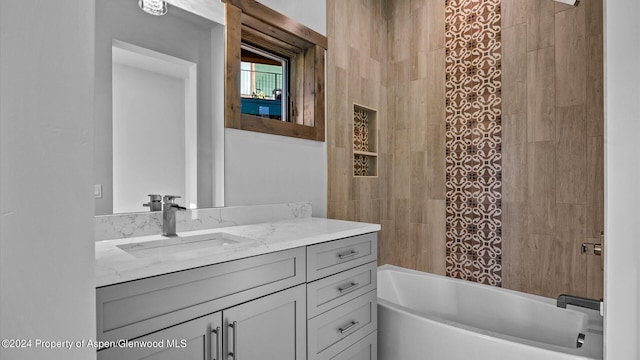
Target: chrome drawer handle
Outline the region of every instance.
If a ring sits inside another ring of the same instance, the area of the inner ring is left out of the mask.
[[[359,323],[359,321],[351,321],[349,325],[345,326],[346,327],[339,328],[339,332],[342,334],[351,330],[356,327]]]
[[[233,321],[235,322],[229,324],[229,325],[233,330],[233,339],[232,352],[229,353],[228,356],[232,357],[237,360],[237,334],[237,330],[238,326],[237,321]]]
[[[215,334],[216,344],[216,346],[214,354],[212,357],[213,360],[221,360],[220,345],[220,341],[221,329],[218,325],[218,327],[211,331]]]
[[[355,250],[351,250],[348,252],[344,253],[340,253],[338,254],[338,258],[342,260],[353,257],[359,254],[359,252]]]
[[[340,293],[344,293],[354,289],[355,287],[359,286],[359,283],[355,282],[351,282],[351,284],[345,287],[339,287],[338,289]]]

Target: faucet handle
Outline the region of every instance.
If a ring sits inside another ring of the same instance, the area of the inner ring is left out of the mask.
[[[160,211],[162,206],[161,201],[161,195],[157,194],[149,194],[150,199],[148,203],[141,204],[145,207],[149,207],[151,212],[152,211]]]
[[[178,204],[174,202],[175,199],[180,198],[181,198],[181,196],[173,195],[165,195],[163,198],[165,208],[175,208],[179,210],[186,210],[186,207],[179,206]]]
[[[165,195],[163,198],[163,202],[166,203],[173,204],[175,199],[180,198],[181,198],[181,196],[175,195]]]

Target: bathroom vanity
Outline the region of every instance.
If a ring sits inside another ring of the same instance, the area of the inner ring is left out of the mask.
[[[268,223],[244,225],[180,233],[179,239],[150,236],[96,242],[97,306],[97,339],[102,349],[98,351],[98,359],[280,359],[376,359],[377,318],[376,269],[378,225],[307,217]]]

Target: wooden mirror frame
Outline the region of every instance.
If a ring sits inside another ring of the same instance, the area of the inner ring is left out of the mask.
[[[325,51],[327,47],[327,38],[311,29],[253,0],[222,0],[225,4],[225,127],[320,141],[325,141]],[[286,56],[290,59],[289,68],[290,83],[288,96],[289,102],[288,121],[280,121],[241,113],[240,96],[240,79],[241,45],[243,41],[271,52]]]

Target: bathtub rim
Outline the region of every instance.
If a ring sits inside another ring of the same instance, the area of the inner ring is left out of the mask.
[[[442,326],[452,330],[475,336],[479,336],[485,339],[508,342],[547,352],[561,353],[576,359],[590,359],[599,360],[603,359],[603,355],[594,357],[594,353],[599,355],[598,348],[603,350],[603,322],[598,311],[578,308],[567,308],[567,311],[582,313],[588,315],[586,332],[593,337],[600,338],[601,347],[592,342],[585,347],[580,349],[539,342],[484,329],[441,318],[436,315],[422,313],[385,299],[378,297],[378,306],[393,310],[410,317]],[[379,275],[381,271],[399,272],[440,279],[478,288],[485,288],[489,285],[476,283],[468,281],[401,267],[389,264],[385,264],[378,267],[378,281],[384,278]],[[555,299],[508,289],[492,287],[492,291],[503,292],[511,295],[545,303],[556,307]]]

